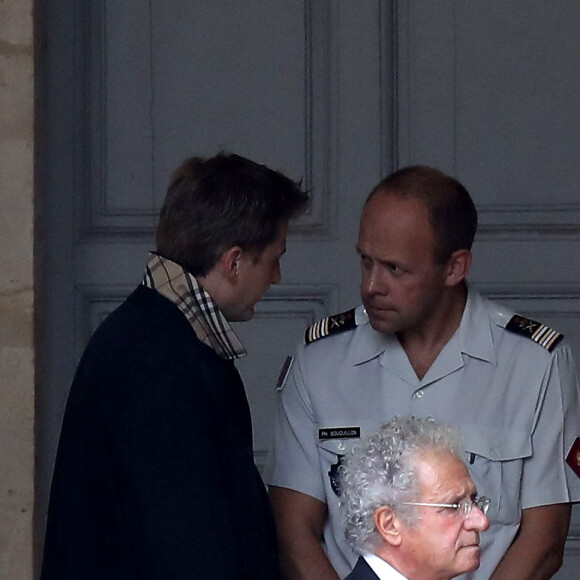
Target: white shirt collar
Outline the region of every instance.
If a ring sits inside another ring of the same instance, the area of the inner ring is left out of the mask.
[[[401,574],[385,561],[374,554],[370,553],[366,553],[362,556],[380,580],[407,580],[407,578]]]

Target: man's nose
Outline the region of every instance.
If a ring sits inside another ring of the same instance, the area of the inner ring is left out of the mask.
[[[464,528],[471,530],[484,531],[488,529],[490,525],[490,520],[477,505],[473,505],[470,512],[464,521]]]
[[[376,268],[374,268],[364,274],[362,283],[363,291],[369,294],[387,294],[387,289],[385,284]]]

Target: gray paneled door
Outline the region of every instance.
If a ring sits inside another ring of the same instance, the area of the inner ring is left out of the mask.
[[[38,409],[38,523],[42,526],[53,459],[66,397],[77,360],[93,328],[139,283],[148,251],[152,249],[155,220],[171,171],[189,154],[211,155],[221,149],[239,152],[303,180],[313,197],[312,208],[291,229],[281,284],[271,289],[258,308],[255,320],[237,327],[249,353],[239,366],[246,383],[254,418],[256,461],[261,466],[269,448],[275,383],[280,366],[310,321],[358,303],[358,263],[354,249],[360,207],[369,189],[396,165],[431,163],[459,177],[471,191],[480,211],[481,228],[476,245],[472,281],[486,292],[568,334],[580,362],[580,208],[577,185],[580,181],[579,35],[580,6],[573,0],[553,4],[538,0],[501,2],[437,0],[124,0],[47,0],[46,100],[46,207],[39,221],[46,234],[46,259],[39,266],[39,279],[45,280],[41,297]],[[573,578],[578,559],[579,527],[574,525],[562,578]]]
[[[493,2],[482,0],[400,0],[396,2],[397,90],[396,112],[398,163],[404,165],[420,162],[437,166],[461,179],[477,203],[480,223],[470,280],[487,295],[563,332],[572,346],[577,366],[580,362],[580,176],[580,109],[577,105],[580,83],[577,71],[580,66],[580,3],[570,0],[549,4],[541,0]],[[556,575],[560,579],[577,579],[580,562],[580,511],[575,507],[563,569]]]
[[[39,471],[38,516],[41,526],[64,405],[74,368],[92,330],[141,280],[148,251],[152,249],[155,220],[172,170],[189,154],[210,155],[221,149],[240,153],[302,180],[314,200],[308,213],[291,226],[281,285],[272,288],[258,307],[255,320],[236,327],[249,353],[238,365],[246,383],[253,414],[256,461],[261,468],[270,445],[276,379],[286,355],[294,350],[308,323],[358,302],[358,264],[354,244],[362,200],[381,174],[392,170],[392,92],[391,9],[381,2],[336,3],[318,0],[152,0],[96,1],[48,0],[48,182],[46,287],[46,368],[38,394]]]

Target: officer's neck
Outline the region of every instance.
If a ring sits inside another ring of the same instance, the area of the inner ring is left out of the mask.
[[[452,288],[444,294],[435,311],[419,325],[413,328],[399,332],[397,336],[418,378],[422,379],[434,362],[444,347],[459,327],[463,314],[467,298],[467,287],[462,284]]]

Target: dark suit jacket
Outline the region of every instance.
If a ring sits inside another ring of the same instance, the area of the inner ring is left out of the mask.
[[[200,342],[182,313],[170,301],[148,288],[140,287],[96,330],[81,360],[68,399],[52,484],[42,575],[42,580],[107,580],[207,578],[218,579],[270,579],[279,577],[274,523],[265,488],[253,461],[251,421],[244,387],[233,363],[220,358],[213,350]]]
[[[355,566],[351,573],[344,580],[378,580],[378,577],[362,556],[360,556],[357,561]]]

